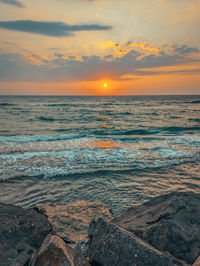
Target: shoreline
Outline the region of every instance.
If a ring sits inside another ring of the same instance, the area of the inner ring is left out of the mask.
[[[41,265],[112,265],[120,266],[129,265],[200,265],[198,259],[200,255],[200,194],[191,192],[172,192],[151,199],[143,204],[134,206],[121,213],[118,217],[114,217],[112,210],[109,209],[107,205],[99,201],[93,202],[81,201],[63,204],[38,204],[32,209],[27,209],[12,205],[0,203],[0,266],[15,265],[28,265],[32,266]]]

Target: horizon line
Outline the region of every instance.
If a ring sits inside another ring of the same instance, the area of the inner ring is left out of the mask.
[[[0,94],[0,98],[2,96],[57,96],[55,97],[62,96],[87,96],[95,97],[110,96],[108,97],[113,96],[111,97],[116,96],[200,96],[200,92],[199,94],[113,94],[108,95],[108,94],[103,95],[97,94],[65,94],[57,94],[59,95],[53,94]]]

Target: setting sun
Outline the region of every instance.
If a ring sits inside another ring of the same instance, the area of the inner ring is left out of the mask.
[[[112,80],[104,79],[105,80],[100,80],[96,82],[96,94],[101,95],[109,95],[113,94],[113,92],[115,89],[115,87]]]

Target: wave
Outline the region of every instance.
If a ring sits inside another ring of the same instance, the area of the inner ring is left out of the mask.
[[[117,130],[110,131],[108,130],[104,131],[98,130],[93,131],[93,134],[99,136],[125,136],[142,135],[151,135],[156,133],[160,131],[159,129],[151,130],[136,129],[134,130],[129,130],[125,131]]]
[[[196,104],[200,103],[200,100],[196,100],[189,103],[196,103],[194,104],[198,103]]]
[[[188,133],[190,132],[190,133],[192,132],[197,133],[195,132],[200,131],[200,127],[199,126],[189,127],[184,127],[173,126],[169,127],[166,127],[160,130],[163,132],[175,133],[178,132],[184,132],[184,131]]]
[[[193,163],[197,164],[200,162],[200,158],[193,158],[189,157],[184,159],[180,161],[175,161],[169,160],[164,163],[159,165],[155,164],[149,165],[145,164],[139,164],[138,166],[134,166],[119,168],[116,167],[112,168],[108,168],[98,169],[100,168],[92,169],[77,169],[61,171],[58,170],[54,171],[56,169],[52,169],[52,172],[48,172],[44,169],[42,172],[33,174],[28,172],[25,174],[13,176],[0,177],[0,183],[2,182],[15,180],[28,179],[36,179],[34,178],[42,179],[40,178],[47,179],[56,179],[56,180],[65,178],[72,179],[77,179],[79,178],[84,179],[84,177],[89,176],[92,178],[96,178],[99,176],[103,176],[115,174],[122,174],[124,175],[137,173],[141,172],[145,174],[145,172],[150,172],[159,171],[165,169],[170,169],[177,166],[182,165]]]
[[[53,104],[47,103],[34,103],[30,104],[24,104],[27,106],[69,106],[72,104],[66,104],[68,103],[64,104],[57,104],[51,103]]]
[[[180,104],[185,103],[192,104],[196,104],[200,103],[200,100],[194,100],[192,101],[171,101],[166,103],[170,104],[173,103]]]
[[[147,129],[142,129],[124,130],[126,131],[118,130],[108,130],[110,129],[102,130],[94,130],[88,129],[87,135],[85,134],[77,134],[63,135],[61,134],[57,135],[53,135],[47,136],[49,135],[37,136],[10,136],[8,137],[4,136],[0,136],[0,142],[28,142],[49,141],[53,141],[73,139],[86,138],[92,138],[96,137],[101,138],[110,138],[117,139],[121,140],[127,136],[130,138],[137,138],[139,135],[141,139],[141,137],[144,136],[152,136],[152,137],[156,135],[157,137],[161,136],[165,133],[172,134],[178,134],[183,133],[192,134],[196,134],[200,133],[200,126],[186,127],[170,126],[172,127],[158,127]],[[68,129],[57,129],[56,132],[64,132],[68,131]],[[45,121],[48,121],[49,118],[45,118]],[[49,122],[53,122],[53,120],[49,120]]]
[[[198,118],[191,118],[187,120],[190,120],[188,121],[196,122],[200,123],[200,119]]]
[[[58,106],[64,106],[75,107],[79,106],[78,104],[66,103],[51,103],[53,104],[49,103],[27,103],[25,104],[21,104],[24,106],[32,106],[30,107],[35,106],[53,106],[51,107]],[[5,103],[0,103],[0,106],[12,106],[17,105],[19,104]],[[85,105],[83,104],[81,103],[81,105]]]
[[[56,141],[61,140],[76,139],[85,137],[85,135],[77,134],[73,134],[71,135],[63,135],[45,136],[16,136],[4,137],[0,136],[0,142],[31,142],[48,141]]]
[[[72,104],[74,103],[33,103],[31,104],[24,104],[27,106],[50,106],[55,107],[53,106],[57,107],[61,106],[76,107],[81,105],[82,106],[87,106],[89,105],[91,107],[96,107],[97,105],[98,104],[93,104],[79,103],[81,104],[77,103]]]
[[[199,126],[189,127],[182,127],[173,126],[169,127],[156,127],[148,129],[136,129],[123,131],[119,130],[114,130],[108,131],[110,130],[104,131],[96,130],[92,133],[97,136],[100,135],[110,136],[114,135],[125,136],[144,135],[158,135],[156,134],[167,132],[165,133],[173,134],[182,132],[191,133],[198,133],[196,132],[200,131],[200,127]]]
[[[49,103],[47,104],[42,104],[45,106],[73,106],[71,107],[76,106],[77,106],[77,104],[63,103],[59,103],[55,104],[57,103],[51,103],[53,104]]]
[[[3,136],[0,136],[0,142],[33,142],[52,141],[56,141],[69,140],[85,138],[90,139],[97,137],[97,139],[110,139],[122,141],[125,140],[125,141],[140,140],[159,140],[163,139],[162,136],[151,136],[147,134],[139,135],[139,131],[132,131],[127,134],[125,133],[127,132],[121,132],[121,134],[122,135],[116,134],[120,132],[113,132],[113,134],[107,134],[109,135],[101,134],[93,134],[89,135],[79,134],[61,135],[45,136],[11,136],[7,137]],[[70,131],[67,129],[59,129],[54,131],[58,132],[63,132]],[[140,133],[142,133],[141,130]]]
[[[0,103],[0,106],[12,106],[16,104],[6,103]]]
[[[53,130],[53,132],[69,132],[71,130],[69,129],[55,129],[57,130]]]
[[[42,116],[37,117],[38,120],[43,121],[49,122],[53,122],[56,120],[54,118]]]
[[[104,174],[113,173],[124,173],[129,172],[134,170],[132,169],[127,168],[125,169],[99,169],[77,170],[73,172],[68,172],[52,173],[54,172],[50,173],[52,174],[48,173],[49,174],[43,173],[32,175],[20,175],[12,176],[4,178],[0,178],[0,182],[6,181],[9,180],[21,179],[40,178],[38,179],[45,178],[43,179],[53,178],[57,179],[58,178],[63,178],[65,177],[70,178],[83,177],[83,175],[95,175],[95,177],[101,174],[106,175]]]

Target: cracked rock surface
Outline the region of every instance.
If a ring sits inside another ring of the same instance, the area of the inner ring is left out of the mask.
[[[65,204],[36,204],[36,210],[40,213],[46,216],[52,227],[52,233],[57,235],[63,239],[67,244],[74,248],[79,242],[86,243],[88,238],[88,231],[90,223],[93,219],[103,218],[108,221],[114,218],[110,210],[107,205],[99,201],[91,202],[86,201],[82,200],[83,201],[79,201]]]
[[[90,260],[91,265],[95,266],[128,266],[132,265],[141,266],[159,266],[163,265],[168,266],[182,266],[187,265],[183,262],[178,260],[169,254],[165,254],[157,250],[151,246],[144,242],[133,234],[123,229],[112,223],[106,222],[101,218],[96,221],[93,221],[90,226],[89,232],[90,240],[89,244],[90,256],[89,260]]]
[[[0,203],[0,266],[16,266],[27,265],[33,253],[39,249],[42,244],[44,239],[51,229],[51,227],[47,219],[42,215],[32,210],[28,210],[17,206],[6,204]]]
[[[38,253],[37,257],[32,265],[37,266],[74,266],[73,260],[74,258],[73,250],[65,244],[65,242],[60,238],[58,236],[49,234],[45,239]]]
[[[157,197],[141,205],[134,206],[125,211],[118,218],[114,218],[112,222],[133,233],[156,248],[161,251],[167,251],[175,257],[186,261],[191,264],[200,256],[200,195],[192,192],[174,192]]]
[[[94,202],[81,201],[64,204],[53,204],[37,205],[33,211],[12,205],[0,203],[0,266],[52,266],[56,265],[77,266],[107,266],[125,266],[134,265],[138,266],[183,265],[187,265],[200,266],[200,194],[189,192],[174,192],[169,194],[159,196],[141,205],[134,206],[123,213],[118,218],[114,218],[108,206],[98,201]]]

